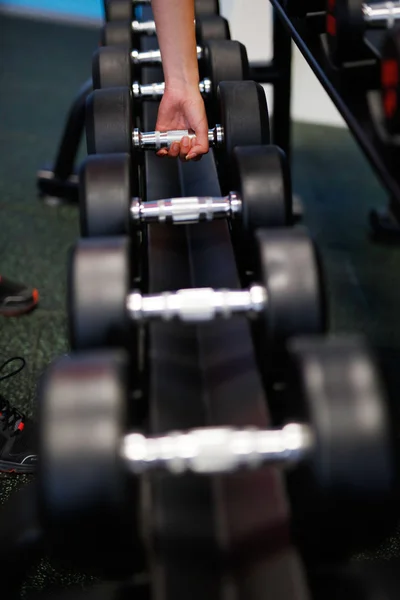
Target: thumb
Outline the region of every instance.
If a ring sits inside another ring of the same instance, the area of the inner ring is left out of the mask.
[[[188,159],[191,159],[201,155],[205,154],[209,151],[208,130],[208,125],[207,120],[198,127],[195,131],[196,137],[192,141],[192,146],[188,155]]]

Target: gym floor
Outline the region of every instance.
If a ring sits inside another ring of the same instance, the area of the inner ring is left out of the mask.
[[[48,206],[36,197],[35,177],[37,168],[53,158],[69,105],[78,88],[90,73],[92,53],[98,43],[98,32],[94,29],[0,16],[0,227],[0,273],[39,288],[41,305],[30,315],[12,319],[0,318],[0,361],[22,355],[28,363],[22,373],[0,384],[0,392],[31,416],[35,416],[35,399],[37,380],[52,359],[67,351],[65,303],[66,252],[78,235],[78,212],[75,206]],[[365,333],[377,349],[392,382],[400,377],[396,366],[400,345],[400,322],[398,318],[400,287],[396,278],[400,270],[400,245],[379,245],[370,239],[368,231],[368,214],[370,207],[385,206],[386,197],[347,131],[328,127],[294,124],[293,172],[294,190],[301,197],[305,210],[304,222],[311,230],[321,249],[328,283],[332,332]],[[24,597],[29,597],[37,590],[55,586],[90,585],[93,580],[89,575],[65,571],[45,558],[24,585]],[[395,534],[373,554],[366,553],[355,558],[359,560],[381,560],[400,555],[399,540]],[[29,480],[28,476],[0,476],[0,504],[5,503],[12,492]]]

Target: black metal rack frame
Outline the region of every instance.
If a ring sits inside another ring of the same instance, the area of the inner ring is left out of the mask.
[[[397,221],[400,221],[400,177],[399,173],[400,147],[398,139],[392,137],[387,134],[384,124],[380,95],[380,71],[381,47],[385,30],[370,30],[365,33],[365,60],[338,68],[330,60],[327,45],[325,30],[325,13],[310,13],[300,17],[289,15],[282,5],[280,0],[270,0],[274,10],[275,20],[280,19],[281,27],[276,29],[280,36],[292,39],[342,116],[349,129],[389,196],[389,214],[395,218],[396,223],[392,222],[392,228],[397,228]],[[371,224],[376,228],[386,228],[389,223],[387,215],[381,222],[377,213],[372,213]],[[288,52],[288,48],[281,40],[274,44],[274,53],[280,48]]]

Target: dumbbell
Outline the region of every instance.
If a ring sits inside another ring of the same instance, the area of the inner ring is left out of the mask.
[[[132,188],[137,189],[133,177],[130,156],[126,154],[91,155],[82,163],[79,175],[80,191],[81,236],[88,237],[115,236],[129,234],[142,224],[154,223],[190,224],[224,218],[238,222],[246,237],[252,238],[256,229],[268,227],[284,227],[291,222],[291,205],[292,199],[290,170],[285,155],[281,149],[275,146],[261,146],[239,147],[234,149],[232,167],[235,174],[237,184],[234,190],[224,197],[198,197],[161,199],[156,201],[145,201],[133,196]]]
[[[169,432],[154,437],[127,431],[126,412],[129,401],[126,380],[128,376],[128,361],[122,354],[110,352],[72,355],[52,365],[43,379],[39,394],[39,453],[38,487],[43,525],[54,546],[60,545],[74,557],[78,553],[89,561],[94,555],[111,576],[121,569],[118,551],[121,536],[125,545],[141,533],[148,539],[153,526],[128,492],[130,482],[145,473],[152,479],[158,471],[170,479],[189,472],[198,477],[222,474],[228,476],[244,469],[255,469],[268,465],[298,473],[297,487],[313,486],[312,504],[320,509],[304,516],[304,528],[323,531],[326,521],[336,524],[332,534],[339,536],[343,544],[352,545],[355,524],[360,525],[360,515],[373,511],[390,496],[395,475],[391,430],[384,391],[373,358],[363,340],[343,338],[329,339],[316,337],[292,340],[288,349],[291,367],[288,375],[290,401],[302,415],[301,419],[286,418],[283,428],[273,429],[215,427]],[[329,545],[330,538],[319,537],[320,546]],[[328,510],[323,510],[327,499],[331,501]],[[363,529],[368,529],[368,521],[363,521]],[[135,555],[129,557],[131,566],[134,561]]]
[[[246,49],[241,43],[227,40],[212,40],[204,45],[202,52],[201,70],[206,76],[199,83],[199,88],[206,105],[208,120],[212,122],[217,119],[217,89],[220,81],[240,81],[249,79],[249,66]],[[134,82],[134,67],[131,57],[131,52],[125,47],[100,47],[93,55],[92,65],[93,85],[94,89],[130,86],[132,91],[132,100],[136,102],[143,100],[160,100],[164,92],[165,86],[164,82],[141,85],[138,81]]]
[[[91,93],[87,100],[86,109],[86,134],[88,154],[129,153],[145,150],[157,150],[170,147],[174,141],[179,141],[185,136],[194,137],[186,131],[152,132],[142,132],[133,126],[133,106],[132,90],[126,87],[97,90]],[[231,82],[227,81],[220,83],[217,90],[217,100],[220,123],[208,132],[210,146],[216,149],[220,172],[231,174],[230,163],[233,151],[236,146],[267,145],[270,141],[270,134],[267,104],[264,90],[259,84],[252,81]]]
[[[151,61],[161,61],[160,51],[138,52],[122,47],[107,46],[98,48],[92,57],[92,65],[93,85],[94,89],[113,87],[133,86],[134,97],[150,97],[154,95],[158,98],[163,92],[163,84],[154,84],[154,90],[151,85],[139,87],[140,83],[132,84],[139,75],[140,67],[143,63],[147,64]],[[203,47],[198,48],[200,76],[212,82],[210,90],[215,96],[218,83],[222,81],[240,81],[249,79],[249,63],[245,46],[237,41],[223,40],[211,40],[204,43]]]
[[[364,2],[360,0],[327,0],[327,14],[326,19],[327,39],[330,52],[334,61],[338,64],[365,59],[366,55],[366,49],[364,41],[364,34],[367,29],[372,27],[389,28],[393,26],[400,17],[400,0],[373,2]]]
[[[140,22],[135,20],[133,21],[116,21],[107,23],[102,27],[101,38],[102,45],[107,46],[122,46],[130,48],[134,48],[138,46],[140,42],[140,37],[144,35],[156,36],[156,27],[154,21],[146,21]],[[230,33],[229,24],[227,20],[220,16],[203,16],[196,18],[195,27],[196,39],[199,44],[211,39],[218,39],[227,40],[231,38]]]
[[[142,51],[135,49],[130,52],[130,59],[131,65],[128,64],[128,59],[125,54],[120,54],[116,50],[114,55],[112,50],[121,46],[100,47],[99,57],[94,64],[95,66],[94,71],[98,77],[111,76],[108,72],[109,69],[123,70],[125,77],[128,69],[131,74],[129,80],[129,85],[133,79],[139,77],[140,69],[145,66],[153,66],[162,64],[161,51],[157,49]],[[222,42],[225,40],[209,40],[201,46],[197,46],[197,56],[199,63],[199,71],[202,76],[208,75],[213,67],[212,62],[208,55],[207,48],[213,42]],[[232,54],[232,50],[228,51],[229,53],[224,56],[225,61],[230,65],[233,60]],[[223,53],[222,48],[226,49],[230,46],[221,44],[219,47],[219,57]],[[103,58],[101,49],[102,48],[112,48],[109,53],[105,52]],[[105,84],[100,87],[108,87]],[[102,60],[106,61],[103,66]],[[119,65],[122,61],[123,66]],[[94,55],[97,56],[97,50]],[[247,51],[246,53],[246,61],[247,59]]]
[[[155,49],[143,51],[137,49],[133,49],[130,53],[131,60],[134,67],[138,69],[144,66],[158,66],[162,64],[161,50]],[[199,61],[203,58],[203,46],[197,46],[196,49],[197,53],[197,57]],[[138,75],[135,70],[135,76],[139,76]],[[116,46],[109,46],[113,48]],[[115,47],[121,47],[120,45]]]
[[[107,21],[133,21],[135,17],[135,7],[143,5],[151,5],[151,0],[109,0],[105,2],[106,16]],[[197,16],[210,15],[219,15],[219,4],[218,0],[195,0],[195,13]]]
[[[400,96],[400,27],[396,26],[387,32],[384,41],[381,53],[382,57],[381,64],[381,82],[383,115],[384,113],[386,127],[389,133],[396,135],[400,133],[400,108],[399,104]]]
[[[254,234],[258,260],[256,271],[263,285],[255,283],[248,289],[226,290],[202,289],[186,289],[159,294],[143,295],[137,290],[131,291],[131,279],[135,266],[128,237],[116,237],[81,239],[77,242],[71,253],[68,271],[68,319],[71,347],[78,350],[115,346],[131,346],[136,328],[152,321],[166,321],[177,320],[183,323],[206,323],[220,317],[228,318],[237,314],[260,320],[264,325],[266,343],[276,355],[270,358],[272,373],[274,361],[284,359],[285,342],[293,335],[318,333],[326,329],[326,312],[324,289],[320,264],[316,247],[305,230],[289,228],[276,228],[269,230],[259,230]]]

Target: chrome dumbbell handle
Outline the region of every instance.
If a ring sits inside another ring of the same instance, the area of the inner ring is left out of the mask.
[[[151,20],[147,21],[140,21],[134,20],[131,25],[132,27],[132,31],[135,33],[141,33],[149,35],[154,35],[156,32],[156,28],[155,21]]]
[[[150,132],[142,132],[137,128],[135,128],[132,133],[132,140],[133,148],[147,150],[159,150],[163,148],[170,148],[174,142],[180,142],[184,136],[192,139],[196,137],[195,133],[191,133],[187,130],[176,130],[165,132],[154,131]],[[220,145],[223,141],[223,129],[221,125],[217,125],[208,131],[208,138],[210,146],[213,147]]]
[[[365,21],[371,25],[381,26],[385,23],[387,27],[392,27],[400,17],[400,0],[394,0],[392,1],[384,1],[369,3],[363,3],[362,8],[363,14]]]
[[[291,423],[278,430],[258,430],[254,428],[236,429],[227,427],[196,429],[186,433],[172,432],[164,436],[151,438],[133,432],[125,436],[122,443],[121,454],[128,469],[135,474],[161,469],[173,474],[181,474],[185,472],[208,474],[221,474],[236,471],[243,468],[252,469],[268,464],[288,467],[304,459],[314,447],[313,434],[307,425]]]
[[[141,84],[138,82],[134,82],[132,85],[132,93],[134,98],[137,99],[158,98],[164,95],[165,88],[165,82],[156,83],[148,84]]]
[[[212,83],[210,79],[209,78],[205,78],[199,82],[199,89],[200,93],[204,96],[206,96],[210,94],[212,90]]]
[[[164,95],[165,89],[165,82],[156,83],[148,84],[141,84],[138,82],[134,82],[132,86],[132,92],[135,99],[159,98]],[[212,84],[210,79],[206,78],[199,82],[199,90],[202,95],[206,96],[210,94],[212,88]]]
[[[162,59],[160,50],[153,50],[143,51],[133,50],[131,53],[131,59],[134,65],[147,65],[158,64],[162,62]],[[201,47],[197,45],[197,57],[199,61],[203,55],[203,51]]]
[[[160,50],[137,51],[136,49],[131,51],[131,59],[134,65],[139,65],[156,64],[162,62]]]
[[[265,311],[267,304],[267,293],[265,287],[254,285],[246,290],[215,290],[211,288],[204,288],[182,289],[175,292],[165,292],[160,294],[144,295],[135,291],[129,294],[127,300],[127,308],[132,320],[141,322],[158,320],[169,321],[175,319],[188,323],[198,323],[211,321],[217,318],[228,318],[236,314],[244,314],[250,317],[254,317]]]
[[[156,222],[160,223],[189,224],[223,218],[234,218],[242,213],[242,201],[236,192],[231,192],[226,197],[193,197],[173,198],[142,202],[139,198],[133,198],[131,204],[130,210],[132,219],[136,222],[143,223],[149,223]]]

